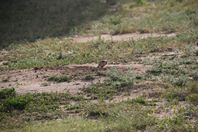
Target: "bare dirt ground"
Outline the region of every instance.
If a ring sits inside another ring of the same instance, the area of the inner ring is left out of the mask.
[[[84,43],[97,40],[100,39],[106,41],[111,41],[115,42],[117,41],[121,41],[136,40],[143,39],[151,37],[175,37],[176,35],[176,33],[167,34],[161,33],[141,33],[143,34],[139,33],[127,33],[129,34],[125,34],[113,35],[105,34],[98,36],[77,36],[73,38],[68,38],[71,40],[77,43]]]
[[[75,65],[71,65],[53,68],[43,68],[35,70],[33,69],[20,70],[10,71],[5,72],[0,74],[1,84],[0,82],[0,87],[3,88],[12,87],[16,88],[16,92],[20,94],[28,93],[32,92],[36,92],[40,93],[45,92],[64,92],[66,91],[72,94],[76,94],[81,91],[79,90],[81,89],[89,86],[96,83],[101,82],[105,80],[105,77],[99,76],[95,76],[93,81],[85,81],[81,78],[82,76],[87,74],[88,73],[93,73],[96,69],[97,71],[97,64],[85,64],[79,65],[73,64]],[[151,67],[141,64],[119,64],[117,65],[108,65],[103,69],[101,70],[105,70],[114,67],[119,69],[126,70],[131,69],[133,72],[143,74],[141,73],[147,72],[145,71]],[[73,77],[71,78],[73,78],[71,82],[64,82],[60,83],[50,82],[47,81],[47,78],[56,75],[68,75]]]

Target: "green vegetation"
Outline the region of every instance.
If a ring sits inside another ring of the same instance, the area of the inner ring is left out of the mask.
[[[195,0],[63,0],[51,1],[27,0],[13,3],[12,1],[4,1],[0,6],[0,31],[0,72],[1,87],[0,94],[0,127],[1,131],[19,131],[23,132],[32,131],[40,132],[45,131],[111,131],[115,132],[124,131],[196,131],[198,119],[198,65],[197,58],[198,52],[197,48],[198,28],[198,2]],[[56,89],[57,83],[74,81],[74,85],[78,85],[72,94],[66,93],[29,93],[27,94],[15,92],[22,86],[26,76],[22,77],[14,77],[9,75],[21,74],[25,71],[30,73],[32,81],[43,80],[39,85],[44,88],[53,82],[54,89]],[[125,33],[138,33],[142,34],[147,33],[175,33],[177,36],[167,37],[154,37],[122,41],[103,41],[99,35],[103,34],[120,35]],[[104,59],[108,61],[108,66],[100,69],[90,66],[65,67],[63,65],[74,64],[97,63]],[[79,35],[86,36],[98,36],[97,40],[91,41],[84,43],[78,43],[71,40],[70,37],[74,37],[78,38]],[[51,71],[55,67],[59,73],[51,75]],[[40,70],[33,71],[29,70],[35,67]],[[67,73],[61,75],[63,69]],[[108,68],[112,65],[118,68]],[[17,88],[5,88],[13,86]]]
[[[144,98],[143,97],[139,97],[139,98],[134,99],[133,98],[132,103],[136,103],[140,104],[145,105],[147,104]]]
[[[4,99],[15,96],[16,94],[15,89],[14,88],[10,88],[8,89],[4,89],[0,91],[0,100]]]
[[[37,123],[34,125],[29,125],[19,130],[24,131],[41,131],[45,129],[45,130],[60,131],[80,130],[91,131],[120,131],[139,130],[143,130],[147,127],[150,127],[156,124],[155,119],[147,115],[151,112],[148,110],[144,109],[140,106],[124,102],[114,105],[108,105],[102,104],[94,105],[96,104],[88,105],[85,109],[84,116],[82,117],[69,117],[64,120],[60,121],[53,121],[43,124]],[[53,128],[56,126],[56,129]]]
[[[86,99],[81,96],[73,96],[66,93],[50,93],[17,95],[11,96],[15,91],[9,93],[1,102],[0,116],[0,120],[2,124],[0,127],[4,130],[15,131],[35,131],[50,130],[55,131],[54,127],[56,127],[56,131],[71,130],[83,130],[90,131],[88,130],[103,131],[115,131],[146,130],[150,131],[152,130],[156,131],[171,130],[194,130],[194,126],[193,123],[187,121],[185,117],[191,118],[196,113],[197,87],[197,82],[193,82],[188,84],[186,88],[169,88],[165,94],[167,94],[164,97],[169,100],[170,104],[167,103],[166,110],[168,106],[174,107],[178,106],[172,106],[173,100],[177,99],[178,101],[182,101],[186,100],[190,102],[192,109],[188,109],[184,110],[183,108],[174,116],[170,118],[157,119],[156,117],[152,115],[156,105],[154,100],[152,101],[147,101],[147,98],[141,97],[127,101],[123,101],[119,103],[105,103],[105,100],[98,100],[98,103],[93,103],[91,99]],[[108,97],[112,91],[112,89],[108,89],[108,85],[103,84],[103,86],[99,87],[95,86],[97,91],[91,92],[97,96],[101,98],[98,99],[105,99],[103,97]],[[113,77],[117,80],[122,80],[123,77],[115,77],[115,72],[117,73],[119,71],[113,71]],[[69,116],[70,113],[74,113],[79,116]],[[113,95],[118,92],[125,92],[123,91],[112,92],[111,99]],[[106,92],[105,89],[99,89],[104,87],[111,92]],[[45,120],[50,120],[44,124],[39,121],[47,121]],[[60,121],[55,121],[55,119],[64,119]],[[0,91],[5,93],[5,89]],[[14,118],[17,122],[13,121],[11,122]],[[115,86],[113,90],[117,90]],[[32,125],[32,121],[36,121]],[[97,124],[98,127],[93,127]],[[122,74],[120,71],[118,75]],[[94,87],[92,86],[86,90]],[[84,94],[90,94],[85,92]],[[159,109],[163,110],[163,107]],[[87,124],[89,123],[94,125]]]
[[[147,73],[152,75],[158,78],[160,75],[161,80],[172,84],[176,86],[180,86],[180,87],[184,86],[189,82],[187,81],[191,81],[192,79],[196,81],[196,75],[197,69],[196,71],[197,66],[196,57],[192,55],[188,55],[188,53],[185,53],[183,56],[185,57],[179,57],[176,55],[171,55],[169,59],[169,57],[163,58],[158,61],[155,61],[154,64],[153,68],[147,71]]]
[[[142,1],[137,2],[124,0],[115,2],[115,5],[109,5],[109,11],[112,8],[118,8],[118,10],[114,12],[108,11],[108,4],[107,5],[98,0],[91,1],[89,0],[85,1],[79,0],[74,1],[65,1],[59,9],[58,6],[63,2],[58,3],[56,7],[58,12],[63,9],[65,12],[64,6],[71,4],[71,10],[73,6],[84,6],[92,11],[94,10],[93,14],[88,14],[89,10],[83,15],[77,15],[78,13],[73,18],[71,13],[72,20],[79,22],[81,20],[80,16],[85,19],[89,19],[89,15],[94,16],[94,13],[98,13],[107,11],[107,15],[99,19],[77,27],[71,27],[75,29],[75,33],[79,32],[83,34],[93,33],[98,32],[95,34],[114,32],[122,33],[129,32],[134,32],[138,31],[143,32],[178,32],[177,37],[171,38],[162,37],[158,38],[150,38],[137,41],[119,42],[104,41],[100,40],[83,44],[76,44],[62,37],[55,37],[39,39],[33,42],[29,41],[15,42],[6,49],[9,50],[9,54],[1,57],[0,59],[7,61],[7,65],[0,66],[1,69],[20,69],[36,67],[54,66],[68,64],[77,64],[97,62],[104,58],[110,61],[123,62],[127,62],[133,60],[134,54],[142,54],[159,51],[165,51],[169,48],[178,48],[186,51],[186,45],[195,45],[198,32],[197,34],[197,26],[196,22],[197,18],[196,0],[183,0],[181,3],[176,0],[172,2],[167,0],[163,1],[143,1],[144,4],[137,5],[137,3],[142,3]],[[54,28],[51,30],[42,30],[41,35],[36,35],[32,32],[30,37],[41,36],[45,36],[45,32],[54,34],[59,32],[59,26],[51,26],[50,22],[45,28]],[[55,2],[48,7],[45,6],[46,0],[43,4],[38,6],[39,9],[43,9],[41,6],[48,8],[57,3]],[[54,15],[47,14],[47,18],[55,15],[54,12],[50,12]],[[197,50],[192,52],[189,54],[196,54]],[[54,22],[59,20],[52,17]],[[61,26],[61,27],[66,27],[63,32],[67,30],[67,26]],[[15,25],[21,21],[14,21]],[[39,5],[38,1],[34,2],[34,4]],[[3,22],[2,26],[9,23]],[[55,22],[55,25],[59,24],[61,22]],[[56,16],[65,19],[65,17],[60,16]],[[22,33],[25,35],[30,35],[27,33]],[[8,35],[10,40],[12,35]],[[119,31],[121,30],[130,30],[128,31]],[[13,26],[17,28],[21,26]],[[21,33],[17,33],[17,35],[21,35]],[[46,35],[50,37],[54,35]],[[0,39],[5,41],[5,36],[4,39]],[[25,4],[28,4],[28,0]],[[46,19],[44,20],[48,21],[50,20]],[[9,33],[15,33],[14,31]],[[57,14],[64,15],[60,13]],[[27,16],[31,14],[27,14]]]
[[[59,118],[62,118],[68,115],[67,112],[62,111],[60,110],[60,106],[62,105],[69,108],[68,104],[70,104],[70,101],[80,101],[78,102],[83,101],[83,98],[79,96],[72,96],[66,93],[52,93],[46,94],[48,93],[36,94],[30,94],[20,95],[12,94],[16,91],[12,89],[13,91],[7,94],[6,98],[2,100],[0,100],[0,121],[1,123],[0,127],[3,129],[13,127],[15,128],[20,127],[25,125],[25,122],[35,121],[42,120],[51,120]],[[7,91],[7,89],[3,90],[0,91],[2,93],[8,92]],[[16,121],[11,121],[13,119]]]
[[[117,95],[123,92],[128,92],[133,88],[134,76],[132,73],[124,73],[119,71],[115,69],[109,69],[111,70],[107,71],[106,75],[110,77],[110,79],[102,83],[98,83],[93,85],[88,88],[85,88],[83,91],[93,98],[101,99],[105,99],[112,98],[113,95]]]
[[[105,42],[101,40],[94,42],[87,43],[83,44],[76,44],[69,41],[65,41],[57,39],[48,39],[31,43],[19,45],[12,49],[9,55],[7,55],[5,59],[9,60],[8,66],[7,64],[6,69],[20,69],[37,67],[54,66],[65,64],[82,64],[87,63],[98,62],[102,59],[105,58],[110,61],[114,62],[113,61],[125,63],[134,59],[134,55],[139,54],[146,54],[151,52],[160,50],[161,51],[166,51],[168,47],[173,47],[170,45],[175,45],[175,47],[182,47],[179,49],[184,50],[186,41],[191,41],[187,43],[195,43],[194,36],[179,36],[175,38],[168,38],[164,37],[156,38],[150,38],[137,41],[119,42],[113,42],[109,41]],[[61,51],[62,56],[60,60],[59,56]],[[3,68],[1,65],[2,70],[5,69],[5,65]]]
[[[4,103],[3,101],[3,107],[1,109],[4,111],[18,110],[22,110],[25,109],[26,105],[29,103],[30,99],[31,98],[27,98],[26,96],[17,96],[15,97],[6,99]]]
[[[167,99],[167,100],[171,101],[177,99],[175,100],[184,101],[189,100],[191,102],[196,104],[196,101],[195,101],[197,98],[198,89],[197,85],[198,87],[198,82],[188,82],[188,85],[187,86],[179,87],[173,87],[169,88],[165,94],[165,96]]]
[[[195,80],[198,81],[198,72],[194,73],[192,73],[192,77],[194,81]]]
[[[196,93],[197,94],[192,94],[188,96],[188,100],[192,103],[196,105],[198,105],[198,101],[197,103],[198,98],[198,94]]]
[[[188,126],[186,121],[185,123],[185,120],[182,116],[178,115],[174,116],[176,117],[164,119],[159,123],[159,130],[163,130],[167,131],[165,130],[174,131],[194,131],[194,129],[190,127],[189,123]],[[186,125],[181,125],[184,124]]]
[[[170,1],[166,0],[160,1],[136,0],[132,1],[126,0],[121,0],[119,4],[115,8],[113,13],[106,15],[99,20],[80,26],[81,27],[79,31],[83,33],[93,33],[98,34],[103,33],[122,34],[120,33],[139,32],[143,33],[152,32],[164,32],[168,33],[173,32],[186,32],[194,30],[193,27],[197,27],[197,8],[196,10],[197,2],[194,0],[184,0],[181,2],[177,0]]]

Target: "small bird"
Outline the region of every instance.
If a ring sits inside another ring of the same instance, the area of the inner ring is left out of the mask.
[[[100,61],[97,67],[98,68],[100,69],[104,68],[107,64],[107,60],[104,60]]]
[[[34,67],[33,69],[35,73],[39,70],[40,70],[44,67]]]

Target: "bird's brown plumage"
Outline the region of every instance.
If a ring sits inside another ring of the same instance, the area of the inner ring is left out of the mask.
[[[107,64],[107,60],[103,60],[101,61],[100,61],[97,67],[98,68],[104,68]]]

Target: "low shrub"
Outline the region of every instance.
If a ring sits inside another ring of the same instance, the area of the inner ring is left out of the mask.
[[[123,87],[129,87],[133,86],[135,77],[132,73],[128,72],[127,73],[121,72],[116,69],[109,69],[111,70],[107,71],[107,76],[109,76],[114,83],[112,83],[116,85],[114,86]]]
[[[187,82],[187,78],[185,77],[181,77],[177,78],[173,80],[172,81],[173,84],[177,86],[185,86]]]
[[[3,103],[2,107],[3,106],[2,110],[3,108],[3,111],[11,111],[15,109],[18,110],[24,110],[27,104],[31,101],[31,97],[29,96],[17,96],[15,97],[6,99]]]
[[[85,110],[85,114],[86,118],[92,119],[105,118],[111,115],[108,113],[108,109],[107,106],[102,104],[103,105],[99,104],[91,104],[90,106],[89,104]]]
[[[196,80],[195,82],[191,82],[188,86],[188,87],[190,91],[188,92],[193,93],[194,93],[198,94],[198,82]]]
[[[14,88],[11,88],[7,89],[2,89],[0,92],[0,100],[5,99],[10,97],[14,97],[16,94],[16,92]]]
[[[142,105],[146,105],[147,104],[144,98],[143,97],[139,97],[137,98],[132,100],[132,103],[137,103]]]
[[[197,81],[198,79],[198,72],[194,73],[191,75],[193,79],[193,80]]]
[[[198,105],[198,94],[192,94],[187,97],[188,101],[195,105]]]

